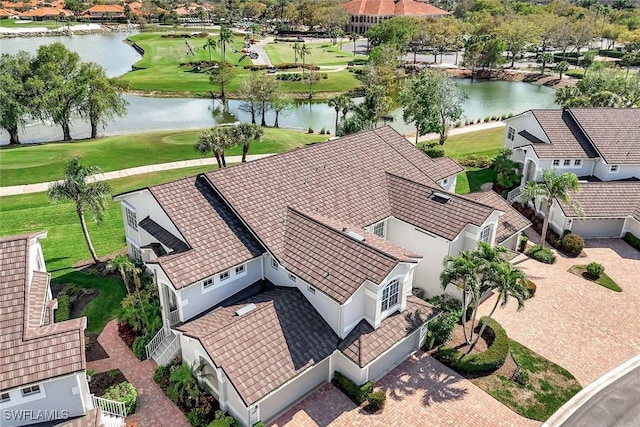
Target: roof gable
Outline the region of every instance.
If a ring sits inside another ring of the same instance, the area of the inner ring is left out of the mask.
[[[550,143],[535,142],[530,144],[539,158],[560,158],[564,157],[577,158],[594,158],[599,156],[587,138],[567,110],[549,109],[547,110],[531,110],[531,112],[541,127]]]

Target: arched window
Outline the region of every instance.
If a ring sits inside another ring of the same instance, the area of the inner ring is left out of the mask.
[[[387,286],[383,289],[382,304],[381,309],[383,312],[388,310],[398,304],[399,299],[399,280],[395,279],[390,281]]]

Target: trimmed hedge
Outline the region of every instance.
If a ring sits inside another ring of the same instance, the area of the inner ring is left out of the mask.
[[[637,237],[633,234],[627,231],[623,237],[623,240],[636,249],[640,251],[640,238]]]
[[[144,335],[136,338],[133,343],[132,348],[133,353],[138,359],[142,361],[147,358],[146,351],[146,347],[153,338],[154,335]]]
[[[538,261],[543,263],[552,264],[556,261],[556,257],[551,250],[547,248],[543,248],[539,245],[535,245],[526,252],[525,254],[530,257]]]
[[[58,296],[57,299],[58,303],[58,307],[55,312],[55,323],[64,321],[69,320],[70,316],[71,305],[70,298],[68,295],[63,294]]]
[[[493,336],[493,342],[489,348],[482,352],[467,355],[456,349],[444,346],[439,349],[433,356],[446,365],[451,367],[455,370],[466,372],[484,372],[494,370],[503,365],[509,352],[509,342],[508,337],[505,331],[497,321],[483,317],[481,320],[481,324],[486,320],[488,323],[485,332]]]
[[[127,382],[124,382],[114,385],[107,389],[101,397],[112,400],[124,403],[127,415],[134,413],[137,405],[137,391],[131,383]]]
[[[468,155],[459,160],[458,163],[463,166],[471,167],[484,168],[493,167],[494,159],[488,156],[484,155]]]
[[[334,384],[339,388],[353,400],[360,404],[367,400],[369,396],[373,390],[374,384],[372,381],[368,381],[363,384],[358,386],[349,379],[343,375],[336,371],[334,375]]]
[[[417,147],[430,157],[435,158],[443,157],[445,155],[445,151],[443,146],[436,142],[430,142],[426,143],[419,143]]]
[[[576,257],[581,253],[584,247],[584,242],[583,238],[578,235],[570,233],[563,237],[561,243],[563,251],[567,253],[567,254],[571,256]]]

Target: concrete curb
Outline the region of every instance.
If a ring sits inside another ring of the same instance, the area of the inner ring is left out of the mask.
[[[628,373],[640,367],[640,354],[631,359],[599,378],[595,381],[587,386],[566,403],[545,422],[541,427],[559,427],[580,408],[600,392]]]

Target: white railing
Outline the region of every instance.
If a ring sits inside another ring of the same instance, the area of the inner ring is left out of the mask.
[[[106,414],[102,413],[100,419],[100,426],[103,427],[125,427],[126,425],[125,419],[124,419],[120,417],[116,417]]]
[[[147,359],[150,359],[154,351],[159,347],[163,340],[166,336],[166,332],[164,327],[163,326],[156,334],[153,338],[146,346],[146,351]]]
[[[169,312],[169,324],[172,326],[176,324],[180,321],[179,316],[179,310],[176,310]]]
[[[507,197],[507,201],[511,202],[518,198],[520,196],[521,192],[521,187],[518,187],[508,192]]]
[[[178,351],[180,348],[180,341],[178,336],[174,336],[174,337],[168,346],[158,357],[154,359],[159,366],[163,366],[168,364]]]
[[[92,397],[94,407],[100,409],[102,413],[103,413],[117,417],[125,418],[127,414],[126,413],[125,405],[123,402],[119,402],[91,395]]]

